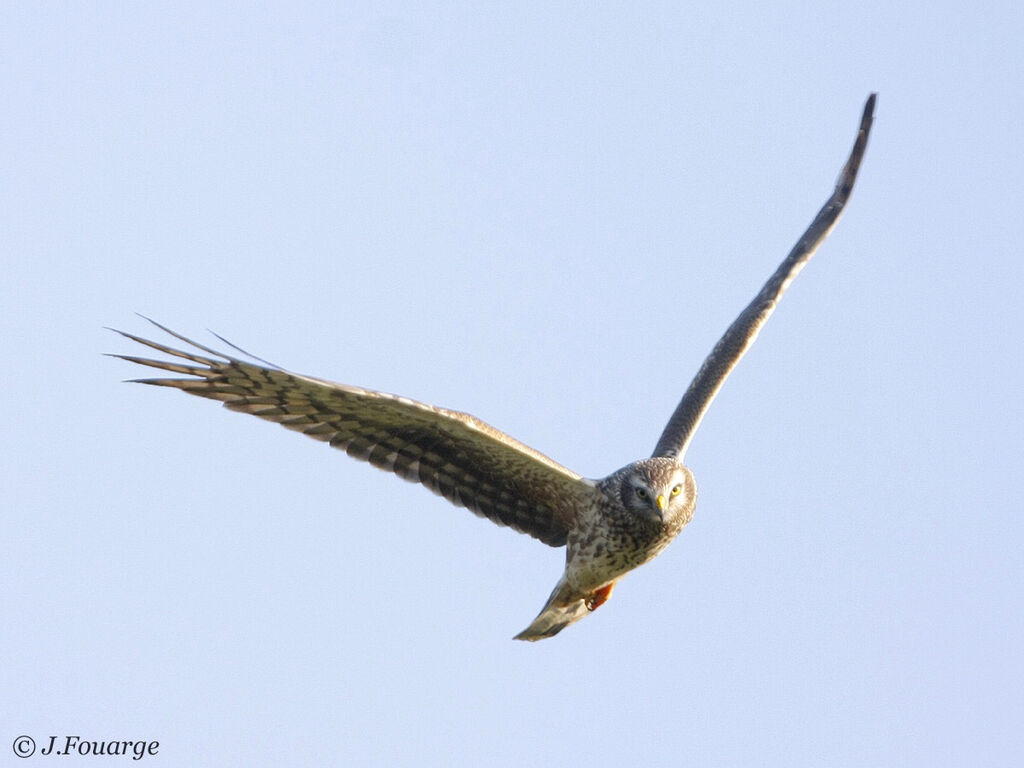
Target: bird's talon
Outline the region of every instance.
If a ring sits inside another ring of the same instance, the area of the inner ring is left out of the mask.
[[[605,603],[609,598],[614,586],[614,582],[596,590],[585,601],[585,605],[588,611],[592,612]]]

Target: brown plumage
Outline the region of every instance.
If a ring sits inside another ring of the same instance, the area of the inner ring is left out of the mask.
[[[408,481],[420,483],[456,505],[553,546],[567,546],[565,572],[538,617],[517,639],[534,640],[550,637],[606,602],[617,579],[657,555],[692,518],[696,503],[696,484],[682,459],[697,426],[727,376],[754,339],[788,285],[834,225],[851,193],[872,123],[875,95],[867,100],[855,146],[832,195],[786,259],[718,343],[694,379],[658,441],[653,457],[632,463],[601,480],[588,480],[471,415],[424,404],[402,397],[295,374],[254,357],[252,362],[208,348],[154,322],[156,326],[197,351],[185,351],[120,331],[123,336],[178,360],[169,361],[115,354],[124,360],[184,376],[136,380],[220,401],[229,409],[251,414],[305,434]]]

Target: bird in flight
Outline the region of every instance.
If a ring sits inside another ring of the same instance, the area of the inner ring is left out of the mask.
[[[180,376],[134,380],[222,402],[229,409],[258,416],[321,441],[406,480],[422,484],[450,502],[555,547],[567,546],[564,572],[537,618],[515,638],[533,641],[551,637],[604,604],[619,578],[659,554],[692,518],[697,503],[694,476],[683,463],[684,455],[707,409],[731,371],[755,339],[785,290],[835,225],[849,198],[867,145],[877,94],[871,94],[865,105],[854,146],[832,194],[787,257],[717,343],[691,383],[663,431],[650,458],[638,460],[601,479],[587,479],[471,415],[425,404],[403,397],[292,373],[252,356],[218,336],[248,360],[213,350],[154,322],[157,327],[192,348],[189,352],[118,330],[121,335],[177,360],[158,360],[129,355],[112,356]]]

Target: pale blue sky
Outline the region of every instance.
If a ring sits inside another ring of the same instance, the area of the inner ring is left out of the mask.
[[[160,740],[152,765],[790,765],[1019,765],[1024,756],[1024,586],[1020,316],[1024,12],[1019,3],[826,3],[412,5],[393,3],[250,5],[6,3],[0,28],[0,248],[0,346],[3,376],[0,573],[0,764],[19,764],[8,746],[17,735]],[[136,310],[204,340],[206,327],[290,369],[469,411],[588,476],[600,476],[650,452],[668,415],[715,340],[785,254],[827,196],[851,146],[865,97],[880,92],[875,130],[850,208],[717,399],[687,455],[701,491],[696,519],[660,558],[626,578],[606,607],[552,640],[528,645],[509,639],[535,616],[561,572],[563,553],[496,526],[308,439],[178,394],[119,383],[138,372],[100,353],[132,351],[102,325],[150,334]]]

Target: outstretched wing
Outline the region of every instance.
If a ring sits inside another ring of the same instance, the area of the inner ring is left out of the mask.
[[[595,493],[593,483],[470,415],[439,408],[394,395],[329,382],[289,372],[269,364],[250,363],[203,346],[154,322],[160,329],[210,356],[186,352],[118,330],[122,336],[188,363],[156,360],[127,355],[112,355],[128,361],[191,377],[140,379],[134,381],[179,389],[189,394],[221,401],[228,408],[270,420],[343,450],[349,455],[426,487],[455,504],[500,524],[530,535],[551,546],[564,546],[574,515]]]
[[[654,457],[670,457],[682,461],[685,452],[705,413],[729,374],[753,342],[792,280],[808,261],[836,223],[849,198],[865,151],[874,113],[876,94],[871,94],[865,105],[858,134],[851,154],[841,173],[833,193],[789,254],[755,297],[728,329],[716,345],[691,383],[664,430],[653,453]]]

